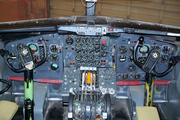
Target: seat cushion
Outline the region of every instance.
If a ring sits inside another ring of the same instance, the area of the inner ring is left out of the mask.
[[[15,103],[9,101],[5,101],[4,100],[0,101],[0,120],[11,120],[17,111],[18,109],[18,105]]]
[[[149,107],[141,106],[137,106],[136,108],[136,112],[137,120],[160,120],[159,117],[156,107]]]

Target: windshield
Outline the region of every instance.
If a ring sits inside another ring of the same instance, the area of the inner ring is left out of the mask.
[[[155,23],[159,23],[169,25],[180,26],[180,1],[178,0],[97,0],[95,11],[95,15],[98,16],[103,16],[119,18],[134,20],[149,22]],[[85,0],[0,0],[0,22],[18,21],[25,20],[35,19],[48,18],[60,17],[71,16],[81,16],[86,15],[86,7],[84,6],[85,2]]]

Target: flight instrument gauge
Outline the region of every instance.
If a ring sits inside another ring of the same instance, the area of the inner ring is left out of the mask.
[[[57,53],[58,51],[58,46],[54,45],[53,44],[50,48],[50,51],[53,53]]]
[[[54,62],[58,61],[58,55],[54,54],[53,53],[50,57],[50,61]]]
[[[29,44],[29,46],[32,52],[36,52],[38,49],[36,45],[34,44]]]
[[[166,54],[170,52],[170,47],[168,46],[164,46],[162,49],[162,53]]]
[[[68,45],[72,45],[73,43],[73,39],[70,37],[69,36],[66,40],[66,44]]]
[[[148,53],[149,49],[149,47],[145,45],[143,46],[139,49],[140,54],[141,53]]]

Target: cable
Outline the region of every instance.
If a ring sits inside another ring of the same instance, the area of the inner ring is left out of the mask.
[[[94,3],[91,4],[93,5],[88,6],[84,4],[82,0],[81,1],[81,2],[83,5],[84,6],[88,8],[93,6],[95,4],[95,0]]]

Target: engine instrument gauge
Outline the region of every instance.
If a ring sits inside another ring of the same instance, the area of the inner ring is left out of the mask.
[[[100,44],[96,44],[94,45],[95,49],[99,49],[100,48]]]
[[[89,38],[88,41],[89,43],[93,43],[93,38]]]
[[[29,46],[32,52],[36,52],[38,49],[38,47],[34,44],[29,44]]]
[[[101,56],[104,57],[108,56],[107,55],[107,52],[101,52]]]
[[[100,50],[95,50],[94,54],[97,55],[101,54],[100,53]]]
[[[58,55],[54,54],[53,53],[50,57],[50,61],[54,62],[58,61]]]
[[[87,56],[83,56],[82,59],[84,61],[88,60],[87,59]]]
[[[107,50],[107,45],[103,44],[102,43],[101,49],[103,50]]]
[[[90,55],[93,55],[94,51],[92,50],[88,51],[89,56]]]
[[[89,44],[88,48],[91,49],[93,49],[95,47],[91,44]]]
[[[94,42],[97,43],[101,42],[100,41],[100,38],[95,38]]]
[[[87,42],[87,38],[82,38],[82,43],[86,43]]]
[[[82,50],[82,55],[86,55],[87,53],[87,51],[86,50]]]
[[[81,45],[79,44],[78,44],[74,47],[77,49],[81,49]]]
[[[88,60],[92,61],[93,60],[93,56],[89,56],[88,59]]]
[[[50,50],[53,54],[54,53],[58,52],[58,47],[56,45],[52,45],[50,48]]]
[[[76,58],[74,58],[78,61],[79,61],[81,60],[81,56],[76,56]]]
[[[94,59],[94,60],[99,61],[100,57],[99,56],[95,56]]]
[[[80,55],[81,54],[81,50],[76,50],[76,53],[75,51],[76,55]]]
[[[80,38],[76,38],[75,42],[78,43],[80,42]]]
[[[69,36],[66,40],[66,44],[68,45],[72,45],[73,43],[73,39],[70,37]]]
[[[82,49],[87,49],[87,45],[85,44],[83,44],[82,47]]]

